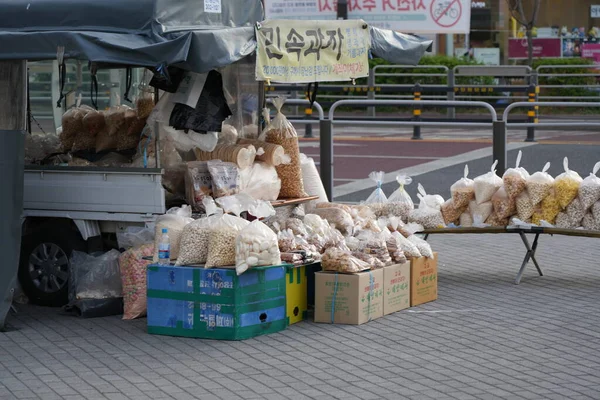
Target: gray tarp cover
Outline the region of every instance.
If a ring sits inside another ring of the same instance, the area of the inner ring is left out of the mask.
[[[176,65],[195,72],[204,72],[233,63],[252,53],[255,49],[254,23],[263,19],[261,0],[211,0],[210,4],[221,3],[221,13],[205,12],[204,0],[0,0],[0,60],[23,59],[32,61],[56,59],[57,48],[62,45],[65,49],[65,57],[92,61],[100,63],[153,67],[159,64]],[[432,41],[387,30],[371,28],[373,55],[398,64],[416,64]]]

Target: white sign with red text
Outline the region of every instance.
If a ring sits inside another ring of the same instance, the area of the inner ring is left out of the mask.
[[[401,31],[406,33],[463,34],[469,33],[470,29],[471,7],[471,0],[348,0],[348,19],[361,19],[373,26]],[[264,0],[266,19],[272,19],[318,20],[337,19],[337,0]]]

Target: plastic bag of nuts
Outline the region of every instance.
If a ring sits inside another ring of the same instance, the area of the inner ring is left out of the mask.
[[[175,265],[179,266],[186,265],[202,264],[206,263],[208,255],[208,245],[211,227],[220,217],[220,215],[216,216],[211,216],[198,219],[186,225],[182,231],[178,257]]]
[[[566,213],[573,222],[579,226],[582,220],[585,215],[585,209],[583,208],[581,200],[578,198],[576,198],[568,205],[565,211]]]
[[[312,213],[319,216],[330,223],[333,227],[340,231],[344,235],[352,235],[354,227],[354,223],[349,213],[340,208],[317,208],[312,211]]]
[[[585,215],[582,222],[583,229],[596,231],[600,230],[600,221],[596,220],[596,219],[591,211],[588,211]]]
[[[507,191],[503,185],[494,195],[491,200],[495,214],[500,218],[507,218],[516,213],[516,202],[508,196]]]
[[[454,206],[458,209],[468,206],[470,201],[474,199],[475,195],[474,188],[474,181],[468,178],[469,170],[467,165],[465,165],[463,178],[462,178],[453,184],[450,189]]]
[[[549,195],[544,198],[541,203],[539,209],[533,214],[532,218],[532,222],[537,225],[543,220],[551,224],[555,224],[556,217],[561,210],[561,207],[559,203],[555,192],[551,191]]]
[[[486,224],[493,227],[504,227],[508,225],[508,218],[502,218],[498,217],[495,213],[492,213],[485,222],[485,224]]]
[[[526,188],[526,182],[530,175],[525,169],[519,166],[521,161],[522,156],[522,152],[520,149],[516,160],[516,167],[507,169],[503,176],[503,181],[506,192],[509,198],[514,201]]]
[[[473,225],[473,219],[470,213],[468,212],[463,212],[460,217],[459,220],[459,226],[462,227],[472,227]]]
[[[299,147],[297,134],[295,129],[281,111],[285,101],[284,97],[278,97],[272,101],[277,111],[276,115],[270,122],[261,136],[259,140],[282,146],[286,155],[290,156],[291,161],[286,164],[281,164],[277,166],[277,172],[282,183],[281,185],[280,198],[299,198],[307,196],[304,189]]]
[[[453,198],[449,199],[442,205],[441,212],[444,219],[444,224],[448,225],[452,223],[456,224],[459,220],[460,216],[467,208],[468,204],[460,208],[456,208]]]
[[[501,186],[503,181],[496,173],[496,167],[498,162],[499,161],[495,160],[491,167],[490,172],[479,176],[474,179],[474,184],[475,198],[478,204],[490,201],[492,197]]]
[[[417,246],[398,232],[391,232],[392,236],[396,239],[396,243],[399,245],[401,250],[403,251],[406,258],[418,258],[422,256]]]
[[[592,205],[600,199],[600,178],[597,177],[597,174],[600,169],[600,162],[595,164],[592,172],[589,176],[584,179],[579,187],[578,196],[581,202],[581,204],[584,210],[588,210]]]
[[[170,256],[172,261],[178,258],[181,237],[184,227],[193,221],[191,217],[192,211],[190,207],[185,205],[180,208],[176,207],[170,209],[163,215],[157,217],[155,224],[154,263],[158,262],[158,251],[163,228],[167,228],[170,244]]]
[[[326,250],[322,258],[321,263],[323,271],[333,271],[343,273],[356,273],[371,269],[371,267],[367,263],[352,256],[350,252],[338,249],[333,247]]]
[[[482,222],[486,221],[493,211],[493,206],[492,201],[479,204],[474,200],[472,200],[469,205],[469,211],[474,221],[477,217],[477,219]]]
[[[257,218],[239,232],[235,242],[235,250],[236,272],[239,275],[253,267],[258,266],[281,265],[280,251],[278,245],[278,237],[270,228],[260,221],[261,218],[265,218],[274,214],[273,208],[260,207],[260,205],[252,205],[249,210],[250,214]]]
[[[386,196],[381,187],[382,186],[385,173],[384,171],[374,171],[369,174],[369,178],[376,183],[376,188],[365,201],[364,204],[369,206],[376,216],[377,217],[383,216],[386,211],[385,207],[388,200]]]
[[[563,164],[565,172],[556,177],[554,187],[557,200],[561,208],[565,209],[578,194],[580,186],[583,180],[579,174],[568,167],[568,158],[564,157]]]
[[[544,165],[544,167],[542,170],[535,173],[527,180],[527,190],[532,206],[536,206],[541,203],[544,198],[549,195],[554,186],[554,179],[546,171],[551,167],[549,162]]]
[[[417,197],[421,200],[419,201],[426,203],[428,206],[437,210],[441,210],[441,207],[445,202],[442,196],[438,195],[431,195],[427,194],[423,186],[419,182],[418,187],[418,193]]]
[[[414,209],[414,204],[410,196],[403,187],[412,183],[412,178],[403,174],[396,176],[396,180],[399,184],[399,188],[388,198],[388,201],[384,208],[384,215],[391,215],[399,217],[404,221],[407,221],[409,213]]]
[[[516,199],[517,214],[520,220],[526,222],[530,220],[534,212],[535,212],[535,208],[531,201],[531,200],[527,191],[523,191]]]
[[[210,235],[208,245],[208,254],[205,268],[209,268],[223,266],[232,266],[236,264],[236,238],[241,230],[248,226],[249,222],[239,217],[224,214],[213,223],[210,231]]]
[[[434,229],[444,227],[445,223],[441,211],[438,210],[427,205],[425,201],[423,201],[421,195],[417,195],[421,201],[419,207],[411,212],[408,219],[410,223],[411,222],[417,223],[421,225],[426,229]]]
[[[413,234],[407,238],[407,240],[413,243],[417,248],[421,254],[421,255],[426,257],[429,258],[433,258],[433,252],[428,242],[424,240]]]

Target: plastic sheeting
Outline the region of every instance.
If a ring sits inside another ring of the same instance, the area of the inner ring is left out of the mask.
[[[220,0],[221,13],[206,12],[202,2],[195,0],[108,0],[104,1],[76,0],[0,0],[0,39],[2,43],[0,50],[0,60],[23,59],[32,61],[56,59],[58,46],[64,46],[66,58],[87,60],[104,64],[154,67],[160,64],[175,65],[196,72],[204,72],[230,64],[250,54],[256,47],[253,24],[263,18],[261,0]]]
[[[432,44],[432,40],[425,39],[418,36],[400,33],[395,31],[373,27],[370,27],[371,39],[371,51],[374,57],[382,58],[393,64],[408,65],[416,65],[427,50]]]
[[[24,133],[17,131],[6,131],[0,130],[0,169],[3,173],[3,181],[7,190],[0,191],[0,230],[0,252],[3,256],[0,272],[0,330],[4,328],[6,317],[12,301],[13,289],[16,284],[16,279],[19,262],[21,230],[21,220],[23,200],[24,150]]]

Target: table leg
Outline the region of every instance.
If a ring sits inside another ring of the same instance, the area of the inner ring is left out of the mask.
[[[544,276],[543,275],[542,271],[535,257],[535,253],[537,248],[539,236],[541,234],[537,233],[534,239],[533,246],[530,245],[528,240],[526,234],[522,232],[519,232],[521,238],[527,250],[527,251],[520,269],[519,270],[517,276],[515,280],[515,284],[519,284],[525,268],[530,260],[532,260],[537,269],[540,276]]]
[[[429,236],[429,233],[427,233],[424,235],[424,239],[426,242]]]

